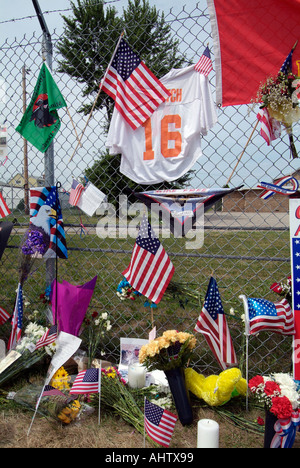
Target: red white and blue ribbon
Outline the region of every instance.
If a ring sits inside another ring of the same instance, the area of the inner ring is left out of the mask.
[[[295,410],[292,414],[291,418],[283,419],[278,419],[274,426],[275,434],[273,438],[271,443],[270,448],[292,448],[295,440],[296,433],[300,424],[300,410]]]
[[[274,184],[264,182],[260,182],[260,183],[257,188],[261,188],[266,190],[260,195],[260,198],[267,199],[272,196],[276,193],[284,195],[291,195],[298,191],[299,185],[299,184],[298,180],[291,176],[286,176],[281,178]],[[284,186],[289,183],[290,188],[284,187]]]

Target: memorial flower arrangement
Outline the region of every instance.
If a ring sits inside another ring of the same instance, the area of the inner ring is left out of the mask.
[[[0,385],[20,375],[24,370],[29,368],[42,360],[48,356],[52,357],[56,350],[56,346],[55,342],[49,345],[39,349],[35,349],[37,341],[42,337],[47,330],[48,329],[34,322],[30,322],[27,326],[21,339],[14,351],[10,365],[0,374]]]
[[[268,376],[264,376],[258,375],[249,380],[248,385],[251,392],[257,400],[265,405],[265,407],[279,419],[284,419],[291,418],[296,411],[298,413],[300,405],[300,397],[295,381],[289,374],[281,373],[275,373]]]
[[[196,338],[191,334],[174,330],[168,330],[164,332],[162,336],[151,341],[147,345],[142,346],[139,355],[139,362],[145,366],[148,371],[158,370],[167,371],[179,367],[184,367],[189,360],[196,345]]]
[[[112,328],[107,312],[99,313],[96,311],[88,312],[85,317],[83,322],[83,326],[87,333],[88,362],[88,368],[90,368],[93,360],[100,345],[106,335]],[[100,352],[103,353],[103,351]]]
[[[290,72],[285,73],[281,71],[275,76],[269,76],[266,81],[260,83],[254,103],[261,103],[260,108],[267,108],[270,117],[283,124],[289,136],[291,150],[293,158],[297,158],[298,157],[296,149],[294,144],[292,130],[292,124],[300,119],[299,94],[299,77],[290,71]]]
[[[279,283],[277,282],[273,283],[270,287],[271,290],[280,296],[285,297],[291,306],[292,306],[292,289],[291,276],[289,276],[286,280]]]
[[[114,413],[122,417],[125,421],[134,426],[137,431],[142,434],[144,433],[144,414],[138,406],[124,379],[122,378],[120,373],[115,367],[111,366],[111,367],[101,369],[101,391],[100,395],[101,401],[101,408],[103,406]],[[91,404],[96,407],[99,407],[99,393],[90,394]]]
[[[47,249],[48,244],[43,235],[39,230],[30,228],[26,233],[20,248],[21,252],[19,270],[19,282],[23,285],[25,281],[28,277],[31,271],[33,265],[36,259],[42,257],[45,253]]]

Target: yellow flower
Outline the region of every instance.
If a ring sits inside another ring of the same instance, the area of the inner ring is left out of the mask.
[[[53,387],[61,390],[66,389],[70,389],[70,387],[69,383],[71,380],[71,378],[67,372],[64,368],[65,367],[61,367],[54,375],[51,380],[50,385],[54,386]]]

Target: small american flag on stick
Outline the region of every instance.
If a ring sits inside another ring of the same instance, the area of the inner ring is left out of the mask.
[[[211,57],[210,52],[208,46],[207,46],[204,51],[202,55],[197,63],[194,68],[195,68],[196,71],[205,75],[206,76],[213,70]]]
[[[0,193],[0,218],[3,218],[9,215],[11,212],[8,207],[3,197],[1,191]]]
[[[174,267],[168,255],[153,231],[145,215],[141,223],[140,230],[137,237],[129,266],[122,274],[127,280],[133,288],[153,302],[158,303],[161,299],[174,273]]]
[[[70,394],[77,394],[98,393],[99,391],[100,384],[99,377],[99,372],[101,369],[96,368],[92,368],[79,372],[74,382],[71,391],[70,389]]]
[[[106,75],[101,83],[102,88],[115,102],[116,108],[127,122],[134,130],[143,124],[148,119],[161,103],[163,103],[171,94],[143,62],[140,58],[130,47],[122,37],[116,52],[111,64],[108,69]]]
[[[36,350],[48,345],[51,344],[56,341],[57,337],[57,325],[53,325],[48,329],[47,330],[41,338],[37,341],[35,349]]]
[[[211,277],[206,295],[205,301],[201,312],[195,327],[195,331],[203,334],[208,344],[220,365],[225,370],[230,365],[237,365],[237,360],[230,333],[224,312],[221,299],[216,281],[213,277]]]
[[[145,399],[145,429],[149,437],[156,442],[161,445],[165,447],[169,446],[174,429],[177,420],[177,416],[173,414],[169,411],[152,403]]]
[[[10,314],[2,307],[0,305],[0,325],[2,325],[10,318]]]

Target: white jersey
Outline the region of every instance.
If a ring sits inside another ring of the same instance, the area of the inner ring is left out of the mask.
[[[143,126],[133,130],[121,115],[116,108],[114,109],[106,144],[110,154],[121,154],[121,161],[120,172],[137,183],[146,185],[175,180],[185,174],[202,154],[201,147],[201,135],[206,135],[208,130],[217,122],[216,108],[213,101],[208,78],[196,71],[194,65],[181,69],[173,69],[160,80],[171,93],[167,101],[161,104]]]

